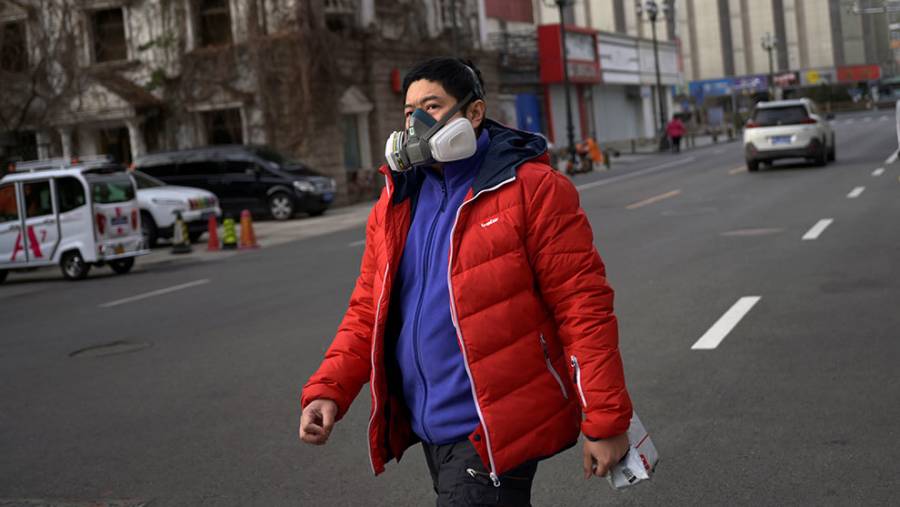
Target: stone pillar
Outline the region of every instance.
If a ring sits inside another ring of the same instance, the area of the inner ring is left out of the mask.
[[[144,138],[142,126],[141,127],[142,119],[137,117],[131,118],[125,120],[129,135],[129,140],[131,151],[131,156],[133,162],[139,157],[146,153],[146,146]]]
[[[57,129],[60,136],[63,154],[63,158],[69,160],[73,157],[72,146],[72,138],[73,128],[68,126],[64,127],[60,127]]]

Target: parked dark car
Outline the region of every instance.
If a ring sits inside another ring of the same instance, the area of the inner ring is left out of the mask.
[[[234,215],[247,208],[256,215],[267,214],[278,220],[288,219],[298,212],[305,212],[313,216],[321,215],[327,210],[334,198],[335,181],[316,172],[300,162],[294,161],[267,147],[261,146],[226,145],[156,153],[140,157],[135,163],[136,168],[169,184],[201,188],[211,191],[217,196],[224,213]]]

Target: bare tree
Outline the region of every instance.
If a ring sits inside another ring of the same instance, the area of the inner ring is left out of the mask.
[[[27,39],[22,41],[0,40],[0,45],[9,59],[0,66],[0,130],[17,137],[22,131],[44,129],[50,127],[48,121],[55,115],[67,110],[83,84],[84,76],[79,63],[79,39],[81,31],[73,4],[68,1],[50,0],[0,0],[5,11],[16,9],[24,14],[23,27],[27,27]],[[0,32],[6,35],[17,32],[5,27]]]

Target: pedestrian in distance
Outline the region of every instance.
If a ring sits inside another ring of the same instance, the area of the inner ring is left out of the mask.
[[[678,153],[680,152],[680,148],[681,140],[685,133],[685,125],[677,115],[672,117],[672,118],[667,125],[666,130],[668,136],[672,142],[672,148],[673,152]]]
[[[389,136],[386,146],[386,186],[368,218],[363,260],[349,306],[320,367],[302,388],[299,436],[304,443],[322,445],[328,441],[334,425],[344,417],[363,385],[368,382],[372,402],[367,436],[372,470],[379,474],[410,447],[421,442],[439,505],[530,505],[531,489],[539,462],[572,447],[584,435],[581,470],[585,479],[604,476],[629,450],[627,431],[633,413],[618,347],[618,327],[604,265],[593,243],[592,230],[571,180],[550,168],[545,138],[506,127],[486,117],[488,107],[480,72],[472,63],[455,58],[437,58],[417,64],[402,80],[406,128]]]

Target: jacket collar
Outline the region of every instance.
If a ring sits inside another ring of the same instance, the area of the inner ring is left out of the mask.
[[[490,119],[485,119],[484,126],[491,140],[474,180],[472,187],[474,196],[485,189],[494,187],[504,181],[515,178],[518,167],[526,162],[540,157],[545,162],[549,160],[546,154],[547,144],[543,137],[532,133],[510,128]],[[393,172],[385,165],[381,165],[380,172],[390,179],[393,186],[392,202],[396,204],[416,195],[424,177],[422,171],[413,170],[402,173]]]

